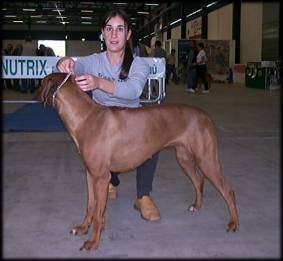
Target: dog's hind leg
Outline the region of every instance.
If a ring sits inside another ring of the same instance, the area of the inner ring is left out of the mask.
[[[88,170],[86,170],[87,182],[88,194],[87,207],[87,211],[86,215],[82,224],[75,227],[71,230],[71,233],[75,235],[83,235],[87,233],[88,231],[88,229],[92,222],[93,218],[93,214],[95,206],[94,195],[93,184],[94,186],[93,178],[90,174]]]
[[[221,194],[225,200],[227,204],[229,210],[230,216],[230,221],[227,225],[227,231],[231,231],[229,230],[235,231],[239,229],[239,223],[236,205],[235,195],[234,193],[224,178],[221,171],[220,163],[219,163],[217,155],[213,153],[209,153],[209,151],[207,151],[207,153],[206,157],[202,157],[199,163],[199,166],[204,176],[208,178]]]
[[[199,210],[201,206],[203,192],[204,180],[203,174],[202,176],[201,173],[198,173],[196,167],[194,160],[188,150],[183,145],[179,145],[175,147],[176,151],[176,157],[178,162],[184,171],[187,176],[189,176],[194,186],[196,194],[195,200],[193,204],[188,208],[189,211],[193,211],[194,212]]]

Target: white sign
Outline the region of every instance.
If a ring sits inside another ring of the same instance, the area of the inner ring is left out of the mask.
[[[39,56],[2,56],[2,78],[18,79],[27,78],[27,79],[36,78],[36,79],[43,78],[54,71],[57,62],[60,58],[59,57]]]
[[[166,63],[165,58],[144,57],[143,57],[142,59],[144,59],[149,65],[150,69],[150,73],[148,78],[151,79],[165,78],[166,68]]]
[[[38,79],[43,78],[47,75],[55,71],[56,71],[56,62],[62,57],[42,56],[2,56],[2,78],[7,79],[30,79],[34,78]],[[166,63],[164,58],[155,58],[147,57],[143,59],[149,64],[150,68],[150,74],[148,78],[151,79],[165,78],[166,68]],[[77,59],[79,57],[73,57],[73,59]]]

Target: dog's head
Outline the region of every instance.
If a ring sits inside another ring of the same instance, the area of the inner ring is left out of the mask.
[[[45,104],[52,105],[52,100],[54,92],[55,92],[60,85],[64,80],[67,75],[67,73],[55,72],[57,73],[52,73],[43,78],[37,97],[37,100],[41,101],[39,102],[44,102]],[[71,81],[72,76],[70,76],[70,78],[66,81]]]

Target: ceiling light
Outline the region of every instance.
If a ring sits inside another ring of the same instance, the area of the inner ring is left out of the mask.
[[[47,21],[43,20],[38,20],[40,21],[36,21],[36,23],[42,23],[40,24],[44,23],[47,23]]]
[[[92,17],[84,16],[82,16],[81,19],[92,19]]]
[[[216,1],[211,3],[205,6],[207,7],[207,8],[211,6],[216,4],[218,1]]]
[[[141,14],[149,14],[149,12],[143,11],[139,11],[136,13]]]
[[[191,16],[203,10],[201,9],[199,9],[191,13],[186,16],[187,17]]]
[[[13,23],[23,23],[23,21],[21,20],[14,20]]]
[[[175,24],[182,20],[181,18],[177,20],[169,24],[171,25]]]
[[[29,9],[25,8],[21,10],[26,11],[32,11],[32,12],[37,10],[35,9]]]
[[[14,18],[18,16],[15,15],[5,15],[6,18]]]
[[[83,9],[85,10],[81,10],[81,12],[86,13],[93,13],[93,10],[87,10]]]
[[[93,24],[90,22],[81,22],[81,24]]]
[[[146,6],[159,6],[159,4],[155,3],[145,3]]]
[[[56,12],[61,11],[59,12],[63,11],[61,12],[65,11],[65,9],[59,8],[58,9],[54,9],[51,11]]]
[[[115,5],[127,5],[127,3],[112,3]]]

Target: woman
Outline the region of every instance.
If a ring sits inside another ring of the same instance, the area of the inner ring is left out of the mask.
[[[204,44],[202,43],[198,43],[197,47],[198,49],[198,53],[196,58],[197,62],[197,82],[201,79],[203,83],[205,88],[204,89],[202,92],[204,93],[208,93],[209,91],[207,77],[207,64],[206,66],[207,59],[206,54],[204,50]]]
[[[196,45],[196,41],[194,40],[189,40],[189,52],[188,56],[187,73],[188,71],[187,80],[187,90],[193,93],[197,92],[196,91],[197,85],[197,76],[196,63],[196,59],[198,52]]]
[[[56,67],[62,72],[73,72],[77,75],[76,80],[79,87],[84,91],[92,91],[92,98],[97,103],[105,106],[140,107],[140,97],[147,79],[149,72],[149,65],[139,57],[132,58],[133,56],[128,42],[131,36],[132,31],[130,27],[130,22],[125,12],[121,10],[115,10],[109,12],[103,20],[101,28],[106,47],[106,52],[97,53],[84,57],[80,57],[75,61],[69,57],[65,57],[59,60]],[[137,198],[134,204],[135,208],[140,211],[141,215],[144,219],[152,221],[160,219],[160,212],[150,196],[154,174],[158,159],[158,154],[157,154],[137,168]],[[116,197],[117,193],[117,187],[119,183],[118,173],[111,173],[111,179],[108,196],[110,198]]]

